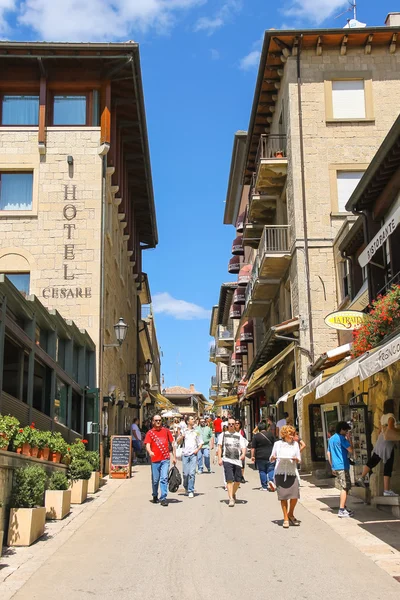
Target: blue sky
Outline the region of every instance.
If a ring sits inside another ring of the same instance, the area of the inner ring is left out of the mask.
[[[268,28],[325,27],[343,27],[347,15],[333,19],[349,5],[346,0],[284,0],[277,2],[270,0],[24,0],[0,0],[0,38],[19,40],[76,41],[119,41],[136,40],[140,45],[160,244],[157,249],[144,252],[144,268],[149,275],[154,304],[158,337],[163,354],[162,370],[167,386],[178,384],[188,387],[191,382],[206,395],[214,368],[208,361],[209,339],[209,310],[218,300],[220,283],[232,279],[227,272],[231,243],[236,234],[233,228],[222,223],[234,131],[247,129],[263,32]],[[370,25],[383,25],[387,13],[397,9],[395,0],[358,0],[358,19]]]

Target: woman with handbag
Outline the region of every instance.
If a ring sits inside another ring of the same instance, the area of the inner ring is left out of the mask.
[[[277,489],[278,499],[281,503],[282,510],[284,518],[283,524],[283,528],[289,528],[289,525],[299,526],[300,522],[294,517],[294,510],[300,496],[297,466],[301,461],[299,445],[294,440],[296,429],[292,426],[286,425],[280,428],[279,433],[281,440],[274,443],[270,459],[271,462],[276,461],[275,472],[275,484]]]
[[[396,441],[400,441],[400,428],[397,427],[396,419],[394,413],[394,399],[387,399],[384,404],[383,413],[380,423],[381,423],[380,432],[375,446],[372,452],[371,457],[364,467],[361,477],[357,480],[356,484],[365,488],[366,486],[365,478],[368,473],[372,473],[373,468],[382,460],[384,465],[384,496],[396,497],[400,495],[390,489],[390,483],[393,469],[394,459],[394,449]]]

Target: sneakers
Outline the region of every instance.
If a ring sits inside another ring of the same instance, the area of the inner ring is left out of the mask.
[[[383,495],[387,497],[397,497],[400,495],[395,492],[391,490],[388,490],[383,492]]]
[[[347,518],[351,517],[354,513],[351,512],[346,509],[339,509],[338,513],[338,517],[341,518]]]
[[[268,489],[273,492],[277,491],[276,490],[276,486],[274,482],[273,481],[269,481],[268,484]]]
[[[235,502],[233,498],[232,497],[229,501],[228,507],[229,505],[229,507],[233,507],[235,506]]]
[[[364,479],[364,478],[361,477],[357,479],[355,483],[357,487],[362,487],[366,489],[367,487],[367,485]]]
[[[261,486],[260,491],[264,491],[267,492],[270,490],[267,488],[262,487]]]
[[[189,492],[188,497],[190,498],[194,498],[194,493],[193,492]]]
[[[346,506],[345,509],[348,513],[350,517],[353,517],[354,515],[354,511],[351,511],[353,510],[347,508]]]
[[[161,500],[160,504],[162,505],[160,506],[167,507],[168,505],[168,503],[166,499],[162,499],[164,500]]]

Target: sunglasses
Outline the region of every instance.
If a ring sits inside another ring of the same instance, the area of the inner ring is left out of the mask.
[[[161,422],[161,419],[155,419],[154,421],[155,423],[160,422]]]

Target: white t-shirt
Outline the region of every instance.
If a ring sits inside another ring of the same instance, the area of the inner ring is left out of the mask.
[[[241,463],[240,457],[242,453],[242,450],[248,446],[248,441],[239,433],[232,433],[224,432],[220,434],[218,440],[218,444],[222,446],[222,461],[230,463],[238,466],[242,466],[242,461]]]
[[[182,450],[182,456],[189,456],[193,454],[203,443],[202,439],[198,433],[195,429],[186,429],[183,434],[184,440]]]
[[[390,418],[393,418],[396,426],[396,419],[394,414],[393,413],[389,413],[387,414],[383,414],[381,417],[381,426],[388,426],[388,422]]]
[[[286,426],[287,425],[286,418],[282,418],[284,419],[280,419],[276,424],[276,427],[280,429],[284,426]]]
[[[133,436],[133,432],[135,432],[138,440],[141,441],[142,438],[140,429],[136,423],[133,423],[131,427],[132,438],[133,440],[137,439]]]
[[[276,458],[275,474],[295,475],[297,464],[293,459],[301,460],[299,444],[296,442],[290,443],[290,444],[280,439],[280,441],[275,442],[272,451],[271,456]]]

